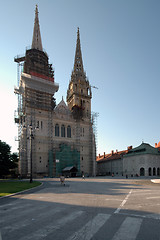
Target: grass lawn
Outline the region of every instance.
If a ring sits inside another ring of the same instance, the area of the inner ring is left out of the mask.
[[[34,181],[31,183],[28,181],[20,181],[16,180],[18,181],[0,181],[0,197],[4,196],[18,192],[28,189],[41,185],[41,183],[39,182]]]

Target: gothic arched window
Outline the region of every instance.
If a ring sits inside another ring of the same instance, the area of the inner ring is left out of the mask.
[[[61,127],[61,137],[65,137],[65,126],[63,124]]]
[[[70,138],[71,138],[71,127],[69,125],[67,128],[67,137]]]
[[[58,136],[59,138],[59,125],[57,123],[55,126],[55,136]]]

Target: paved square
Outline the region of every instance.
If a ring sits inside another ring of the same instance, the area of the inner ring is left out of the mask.
[[[2,240],[27,240],[31,239],[35,240],[44,239],[60,240],[65,239],[70,240],[87,239],[116,240],[121,239],[126,240],[130,239],[143,240],[159,240],[160,238],[160,185],[152,183],[148,180],[138,178],[136,179],[110,178],[88,178],[84,179],[78,178],[67,178],[65,186],[61,185],[59,179],[43,179],[43,185],[35,190],[31,190],[25,193],[13,196],[8,198],[0,199],[0,221]]]

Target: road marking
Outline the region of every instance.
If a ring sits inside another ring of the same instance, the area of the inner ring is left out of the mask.
[[[24,204],[26,205],[16,206],[8,209],[4,209],[0,210],[0,214],[5,213],[7,213],[13,210],[17,210],[22,208],[32,206],[32,204]]]
[[[149,195],[153,195],[153,193],[152,192],[148,193],[150,192],[145,193],[139,192],[141,193],[136,192],[135,194],[134,192],[134,196],[140,196]]]
[[[18,203],[11,203],[9,204],[5,204],[0,206],[0,208],[5,208],[7,206],[11,206],[16,204]]]
[[[132,188],[126,197],[120,205],[120,207],[116,209],[114,213],[116,214],[120,212],[120,211],[127,201],[133,190]]]
[[[23,237],[18,240],[30,240],[32,239],[37,240],[44,239],[48,234],[52,233],[57,230],[61,229],[66,223],[67,225],[69,221],[72,221],[79,217],[83,212],[84,211],[76,211],[78,212],[74,212],[69,215],[68,215],[64,217],[59,220],[56,221],[55,225],[52,223],[49,224],[45,226],[45,227],[38,230],[34,232],[29,235]]]
[[[3,230],[11,233],[11,232],[27,226],[33,223],[32,222],[32,221],[36,221],[36,223],[37,223],[39,219],[43,218],[43,220],[46,216],[46,218],[48,217],[47,213],[49,212],[45,210],[46,211],[38,214],[36,214],[35,218],[31,220],[31,218],[27,219],[24,218],[24,220],[20,222],[17,221],[14,223],[9,224],[9,226],[2,227],[1,229],[3,229]],[[56,208],[54,209],[50,209],[49,211],[50,215],[51,213],[52,215],[57,213],[63,210],[63,208]],[[40,210],[42,210],[41,207]]]
[[[106,214],[99,214],[91,220],[78,231],[73,234],[72,236],[67,239],[68,240],[78,240],[85,239],[90,240],[94,235],[104,224],[110,217],[112,215]]]
[[[11,203],[1,205],[0,208],[5,208],[11,206],[18,205],[19,204],[20,206],[21,203],[24,204],[24,200],[19,200],[19,199]]]
[[[2,216],[0,217],[4,219],[0,220],[0,224],[5,223],[7,221],[15,220],[16,217],[17,217],[19,218],[25,215],[25,214],[29,214],[30,212],[32,213],[37,210],[38,210],[38,207],[32,206],[32,204],[30,208],[26,208],[25,207],[26,207],[26,204],[24,204],[24,206],[25,209],[16,213],[16,216],[15,215],[14,213],[10,212],[10,216],[9,214],[5,214],[5,215],[6,216]],[[43,206],[40,208],[41,210],[46,208],[46,206]],[[3,212],[5,213],[5,211]]]
[[[108,198],[104,200],[108,201],[122,201],[119,199],[114,199],[113,199]]]
[[[160,220],[160,214],[149,214],[145,216],[147,217],[145,218],[157,219],[155,220]]]
[[[156,196],[158,197],[148,197],[145,199],[155,199],[160,198],[160,196]]]
[[[139,195],[148,195],[153,194],[153,191],[151,190],[140,189],[138,190],[133,190],[134,196]]]
[[[120,215],[124,215],[127,216],[125,215],[129,216],[127,215],[134,217],[143,218],[147,218],[151,219],[160,220],[160,214],[151,214],[143,215],[137,214],[123,213],[119,213]]]
[[[121,225],[121,226],[114,236],[112,240],[135,240],[140,229],[141,223],[142,223],[142,219],[139,218],[127,217]]]
[[[152,192],[152,190],[148,190],[141,189],[137,190],[134,190],[134,193],[138,192],[137,193],[143,192],[141,193],[148,192]]]

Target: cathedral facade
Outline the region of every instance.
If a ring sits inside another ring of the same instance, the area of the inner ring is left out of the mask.
[[[83,174],[90,176],[94,176],[96,172],[96,149],[95,136],[93,130],[93,120],[91,112],[91,102],[92,96],[91,87],[84,71],[82,58],[79,27],[77,31],[77,38],[74,65],[67,92],[66,104],[63,98],[60,103],[56,106],[54,95],[59,90],[59,85],[55,82],[53,69],[51,64],[49,64],[49,59],[47,53],[43,50],[40,31],[38,12],[38,8],[36,5],[32,47],[26,51],[25,56],[15,58],[15,62],[19,65],[23,64],[23,71],[18,82],[18,87],[15,88],[15,93],[18,94],[18,107],[15,121],[18,125],[19,149],[19,173],[23,176],[30,176],[31,174],[35,177],[44,176],[51,176],[49,177],[60,176],[67,169],[74,169],[73,176],[79,176]]]

